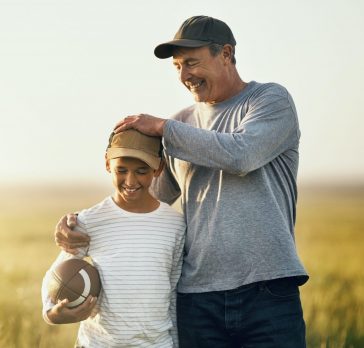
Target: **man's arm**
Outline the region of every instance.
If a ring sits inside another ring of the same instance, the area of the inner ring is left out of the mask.
[[[252,171],[265,165],[289,148],[294,146],[298,143],[299,133],[297,117],[295,107],[292,99],[286,90],[280,87],[276,90],[263,91],[249,104],[249,110],[238,127],[231,133],[223,133],[197,128],[187,124],[173,120],[166,120],[143,114],[130,116],[119,122],[115,129],[119,131],[131,128],[135,128],[142,132],[147,131],[149,135],[163,135],[165,148],[168,155],[182,160],[206,167],[223,170],[230,173],[243,176]]]
[[[154,179],[150,188],[151,194],[157,199],[170,205],[171,205],[180,197],[181,193],[180,189],[170,170],[168,160],[167,163],[162,172],[158,177]]]
[[[224,171],[236,175],[243,176],[250,172],[262,167],[289,149],[293,149],[298,146],[299,138],[299,130],[296,112],[293,103],[287,95],[271,94],[258,96],[254,101],[250,103],[248,111],[238,126],[230,133],[222,133],[212,130],[200,129],[184,123],[169,119],[164,126],[164,143],[166,151],[169,156],[193,163],[197,165]]]

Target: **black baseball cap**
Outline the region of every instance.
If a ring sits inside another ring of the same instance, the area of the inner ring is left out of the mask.
[[[193,48],[202,47],[214,43],[222,45],[229,44],[235,47],[236,42],[232,32],[228,25],[222,21],[208,16],[194,16],[184,21],[184,22],[175,35],[173,40],[161,44],[156,47],[154,51],[155,56],[162,59],[171,57],[173,54],[173,49],[176,47],[184,47]]]

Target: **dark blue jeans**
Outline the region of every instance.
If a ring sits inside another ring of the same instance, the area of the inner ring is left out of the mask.
[[[180,348],[305,348],[305,328],[298,286],[292,277],[273,280],[254,283],[237,288],[233,290],[202,293],[191,293],[185,294],[177,293],[177,319]]]

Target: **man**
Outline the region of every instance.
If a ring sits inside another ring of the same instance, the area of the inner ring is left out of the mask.
[[[145,134],[163,136],[168,167],[153,185],[154,196],[171,204],[179,197],[187,224],[184,264],[178,287],[177,314],[180,348],[205,348],[233,347],[256,348],[305,348],[305,329],[298,287],[307,281],[308,277],[297,255],[294,242],[295,209],[297,196],[296,183],[300,132],[294,102],[286,89],[275,83],[262,84],[254,81],[247,83],[240,78],[235,65],[235,39],[229,27],[220,20],[204,16],[195,16],[184,21],[173,40],[155,47],[154,54],[161,59],[172,57],[182,83],[193,95],[196,103],[167,120],[143,114],[126,117],[116,127],[116,132],[134,127]],[[68,229],[64,217],[56,229],[57,244],[66,249],[73,248],[84,243],[81,237]]]

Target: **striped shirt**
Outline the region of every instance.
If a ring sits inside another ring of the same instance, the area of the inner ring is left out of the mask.
[[[88,251],[83,249],[77,257],[90,256],[99,272],[102,284],[102,289],[97,302],[97,314],[93,317],[81,322],[78,334],[78,347],[98,348],[107,347],[177,347],[175,311],[175,297],[176,287],[181,271],[184,244],[185,224],[183,216],[168,205],[161,202],[159,208],[149,213],[133,213],[123,210],[115,204],[111,197],[107,197],[105,200],[91,208],[81,212],[78,217],[78,230],[90,235],[91,241]],[[49,274],[48,270],[42,284],[43,312],[46,319],[46,312],[55,304],[51,303],[46,290]],[[62,252],[49,270],[71,256]]]

